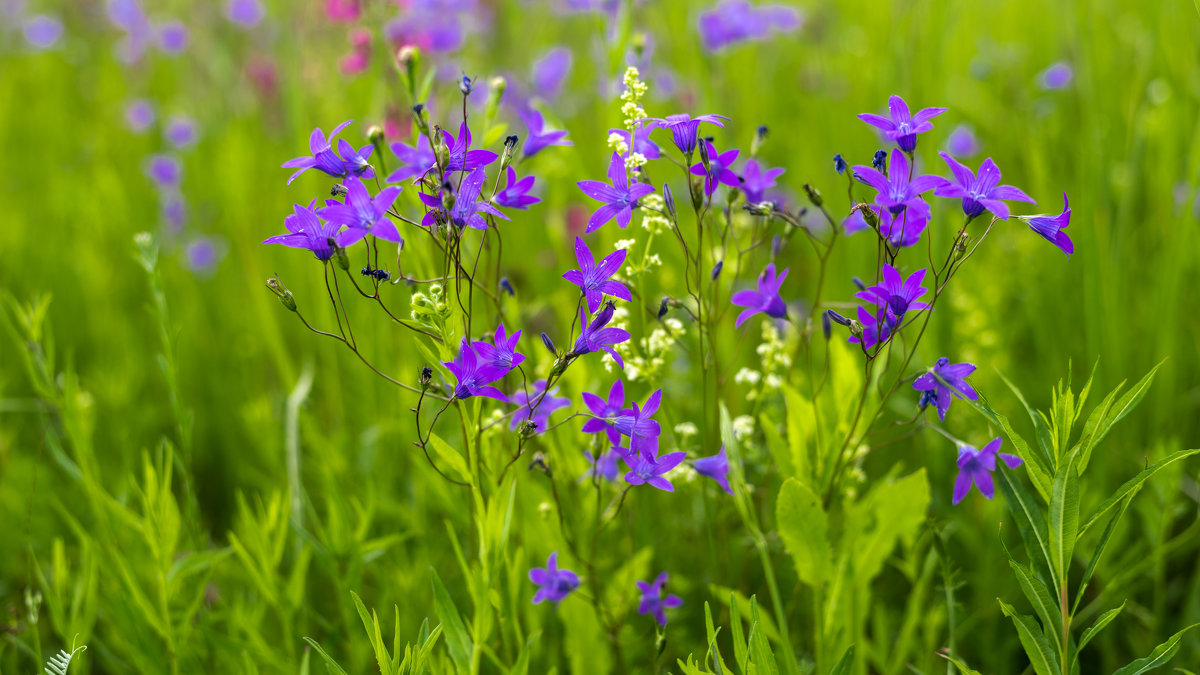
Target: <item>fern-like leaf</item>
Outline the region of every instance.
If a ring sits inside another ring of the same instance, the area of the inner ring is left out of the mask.
[[[58,654],[50,657],[45,667],[45,671],[47,675],[67,675],[70,664],[77,653],[85,651],[87,647],[84,645],[76,648],[73,644],[70,653],[65,650],[60,650]]]

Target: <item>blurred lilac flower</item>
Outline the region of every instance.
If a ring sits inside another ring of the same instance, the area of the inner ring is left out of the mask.
[[[611,422],[612,427],[629,439],[628,452],[622,453],[628,463],[631,455],[653,459],[657,456],[658,442],[661,431],[659,423],[652,418],[660,406],[662,393],[660,388],[651,394],[642,407],[634,401],[632,408],[623,409]]]
[[[1017,216],[1026,222],[1034,232],[1049,241],[1069,256],[1074,250],[1073,242],[1063,230],[1070,224],[1071,212],[1066,193],[1063,192],[1064,208],[1060,214],[1056,215],[1045,214],[1030,216]]]
[[[500,206],[513,209],[526,210],[532,205],[541,202],[539,198],[528,194],[535,183],[535,177],[531,175],[525,177],[517,181],[516,173],[512,166],[507,166],[506,171],[505,187],[496,193],[494,200]]]
[[[226,18],[244,28],[252,28],[258,25],[265,16],[265,10],[260,0],[229,0],[226,6]]]
[[[921,285],[927,270],[923,269],[918,270],[905,279],[901,275],[894,267],[885,263],[882,268],[883,283],[868,288],[855,294],[859,299],[876,305],[885,311],[884,316],[889,327],[894,329],[902,323],[907,311],[921,311],[929,308],[928,304],[919,300],[929,289]]]
[[[950,168],[954,176],[954,181],[939,179],[941,183],[934,191],[934,195],[951,198],[961,198],[963,211],[970,220],[980,215],[986,210],[991,212],[1000,219],[1005,220],[1010,216],[1009,207],[1000,200],[1020,201],[1036,203],[1032,198],[1018,188],[1008,185],[998,185],[1001,177],[1001,172],[991,158],[986,159],[981,166],[977,176],[968,168],[946,153],[939,153]]]
[[[998,452],[1001,445],[1001,437],[996,437],[979,451],[971,446],[960,446],[957,463],[959,470],[955,483],[953,494],[953,504],[956,505],[964,499],[974,484],[989,501],[994,495],[994,485],[991,473],[995,471],[997,455],[1011,470],[1023,465],[1023,460],[1016,456]]]
[[[485,166],[495,161],[498,157],[496,153],[480,149],[474,150],[469,150],[472,140],[470,131],[465,121],[461,124],[459,134],[457,138],[445,129],[441,130],[444,141],[449,150],[449,159],[445,168],[447,172],[462,171],[471,171],[478,167]]]
[[[972,400],[978,400],[978,394],[965,379],[977,369],[975,365],[968,363],[950,364],[946,357],[940,357],[934,366],[913,381],[913,389],[923,392],[918,406],[922,409],[932,403],[936,408],[940,420],[944,422],[951,403],[952,396]]]
[[[698,129],[701,122],[711,123],[718,127],[723,129],[723,120],[728,120],[724,115],[706,114],[692,118],[687,114],[676,114],[661,118],[649,118],[645,121],[657,121],[660,127],[671,131],[675,145],[685,156],[690,158],[695,149],[698,138]]]
[[[740,187],[745,194],[748,202],[760,202],[764,200],[766,191],[776,186],[775,180],[786,171],[782,168],[775,168],[763,170],[757,159],[751,158],[746,163],[742,171]]]
[[[619,271],[627,255],[627,249],[618,249],[597,263],[591,251],[583,240],[577,237],[575,241],[575,252],[580,269],[564,272],[563,277],[572,283],[578,285],[585,296],[589,312],[595,313],[599,308],[604,296],[608,295],[628,301],[632,301],[632,297],[628,288],[622,282],[611,280],[611,277]]]
[[[884,131],[886,137],[896,142],[899,148],[905,152],[910,153],[916,148],[917,134],[932,130],[933,126],[928,120],[945,112],[948,108],[926,108],[911,116],[907,105],[901,97],[894,95],[889,98],[889,118],[870,113],[858,114],[859,119]]]
[[[361,15],[361,0],[326,0],[325,5],[326,15],[332,22],[342,22],[351,23],[358,20]]]
[[[182,230],[185,224],[186,214],[186,206],[181,196],[176,193],[166,196],[161,205],[161,214],[169,229],[170,230],[177,233]]]
[[[385,37],[394,45],[398,47],[408,45],[415,46],[426,52],[447,52],[457,50],[463,45],[465,37],[464,30],[458,14],[453,11],[435,7],[425,8],[406,8],[402,6],[402,12],[400,16],[388,22],[383,29]]]
[[[532,600],[533,604],[538,604],[544,601],[549,601],[558,604],[580,585],[580,580],[574,572],[565,569],[559,570],[557,566],[557,552],[552,552],[548,558],[546,568],[534,568],[529,571],[529,579],[539,587]]]
[[[545,100],[551,100],[557,96],[572,66],[573,56],[571,50],[566,47],[559,46],[552,49],[534,62],[532,70],[532,82],[534,93]]]
[[[652,130],[658,127],[658,123],[653,121],[647,124],[639,124],[632,134],[626,129],[609,129],[609,135],[619,135],[628,148],[627,157],[634,153],[640,153],[648,160],[661,158],[659,146],[650,139],[649,135]]]
[[[598,459],[592,455],[590,451],[585,450],[584,453],[588,460],[591,466],[585,474],[585,478],[596,476],[608,481],[615,481],[620,472],[619,467],[619,462],[622,456],[615,448],[610,448],[600,452]]]
[[[1070,64],[1065,61],[1060,61],[1051,65],[1037,75],[1037,79],[1040,87],[1045,90],[1062,90],[1069,87],[1073,79],[1073,70]]]
[[[618,379],[614,383],[609,392],[607,400],[589,392],[583,392],[581,396],[585,404],[595,417],[587,419],[581,428],[581,432],[594,434],[602,432],[606,433],[612,445],[619,445],[621,434],[614,425],[614,419],[621,414],[624,404],[624,392],[622,380]]]
[[[168,155],[157,154],[151,156],[146,165],[146,173],[155,183],[160,188],[178,188],[181,182],[182,174],[182,166],[178,158]]]
[[[468,342],[466,338],[462,338],[459,354],[453,362],[444,362],[444,364],[456,378],[458,383],[453,392],[453,397],[457,399],[465,399],[474,396],[482,396],[492,398],[504,402],[509,401],[501,391],[489,385],[495,379],[489,379],[494,371],[478,371],[477,355]]]
[[[523,152],[526,157],[532,157],[548,146],[572,146],[573,142],[567,139],[568,131],[564,130],[545,131],[545,125],[542,113],[533,107],[519,110],[519,114],[526,125],[529,132],[524,141]]]
[[[951,132],[946,143],[946,151],[953,156],[964,158],[970,157],[976,155],[980,150],[980,144],[973,130],[969,125],[963,124],[959,124]]]
[[[418,141],[412,146],[397,142],[390,145],[393,152],[400,161],[400,167],[386,178],[388,183],[395,183],[421,176],[436,164],[435,156],[429,144],[429,139],[423,135],[419,135]]]
[[[22,29],[25,40],[33,48],[39,50],[47,50],[53,48],[63,35],[63,25],[60,19],[51,15],[40,14],[28,18],[23,23]]]
[[[318,260],[327,261],[335,254],[333,243],[338,243],[340,224],[333,222],[322,224],[315,211],[316,201],[315,199],[306,207],[296,203],[293,208],[295,212],[285,218],[285,224],[288,234],[272,236],[262,242],[264,244],[282,244],[289,247],[310,250]]]
[[[788,315],[786,305],[779,295],[779,291],[790,270],[785,268],[777,278],[774,263],[767,265],[757,279],[757,290],[743,290],[736,293],[731,297],[731,303],[738,306],[747,308],[738,315],[734,328],[740,327],[747,319],[756,314],[763,313],[775,318],[784,318]]]
[[[673,484],[664,475],[680,464],[686,458],[686,452],[681,451],[667,454],[658,458],[642,453],[635,453],[631,451],[623,457],[630,470],[624,476],[625,481],[631,485],[637,485],[648,484],[663,491],[674,492]]]
[[[494,371],[495,379],[499,379],[523,362],[526,356],[515,351],[521,334],[519,329],[509,337],[502,322],[496,329],[491,344],[484,341],[473,341],[472,346],[481,362],[478,367],[482,371],[488,369]]]
[[[547,382],[539,379],[535,384],[533,392],[527,396],[525,389],[521,388],[511,395],[510,402],[520,406],[512,415],[510,427],[514,431],[527,422],[531,422],[535,425],[533,433],[541,433],[549,428],[549,418],[553,412],[570,406],[569,398],[554,396],[558,391],[557,386],[543,396]],[[531,417],[529,406],[531,400],[534,405],[534,409]]]
[[[704,142],[709,160],[707,171],[703,162],[699,162],[691,167],[691,174],[704,177],[705,194],[710,196],[716,188],[718,183],[724,184],[733,187],[739,187],[738,175],[732,171],[730,167],[739,154],[739,150],[729,150],[723,153],[718,153],[712,143],[706,140]]]
[[[581,190],[591,198],[604,203],[589,219],[586,232],[591,233],[615,217],[619,226],[624,229],[631,220],[633,207],[639,199],[655,191],[654,186],[643,183],[628,184],[625,163],[618,153],[614,152],[611,157],[608,173],[610,184],[594,180],[584,180],[577,183]]]
[[[581,355],[601,350],[609,354],[623,370],[624,366],[623,359],[612,346],[627,341],[631,335],[625,330],[608,326],[614,312],[614,305],[609,301],[593,318],[589,324],[584,308],[580,308],[580,316],[583,327],[580,335],[573,348],[574,354]]]
[[[857,165],[853,167],[855,178],[878,191],[875,203],[890,210],[894,214],[898,214],[911,204],[924,204],[919,195],[944,183],[945,179],[932,175],[921,175],[910,179],[910,166],[906,155],[899,149],[893,149],[890,158],[890,170],[887,177],[872,167]]]
[[[347,120],[333,129],[327,140],[320,128],[314,129],[310,136],[310,156],[304,156],[289,160],[282,164],[282,168],[300,168],[287,181],[289,185],[298,177],[310,168],[314,168],[330,176],[339,178],[347,175],[345,163],[332,149],[331,144],[335,136],[343,129],[353,121]]]
[[[220,261],[222,252],[219,240],[208,237],[202,237],[189,242],[185,249],[185,255],[188,267],[193,273],[203,275],[210,273]]]
[[[724,444],[717,455],[698,459],[693,462],[693,467],[699,474],[713,479],[729,494],[734,494],[728,482],[729,462]]]
[[[148,100],[142,99],[137,99],[128,103],[125,110],[125,116],[127,127],[132,131],[139,133],[143,132],[153,124],[156,118],[155,108]]]
[[[188,42],[188,30],[184,23],[178,20],[171,20],[159,25],[157,30],[158,42],[160,49],[169,54],[177,54],[182,52],[186,49]]]
[[[194,145],[197,139],[196,125],[193,119],[183,116],[173,116],[168,120],[164,133],[167,140],[177,149],[181,149]]]
[[[699,21],[699,30],[702,41],[706,49],[714,51],[739,42],[765,39],[772,31],[783,32],[793,31],[799,28],[803,20],[801,13],[796,9],[782,5],[753,5],[745,0],[725,0],[713,9],[701,14]]]
[[[393,222],[385,215],[401,191],[400,187],[392,186],[384,188],[373,199],[362,181],[354,177],[350,177],[344,182],[347,192],[343,204],[330,199],[318,213],[323,218],[331,222],[347,226],[348,230],[338,236],[338,244],[342,247],[347,247],[361,240],[368,234],[387,241],[398,243],[404,242]]]
[[[663,596],[665,586],[668,580],[668,574],[663,571],[652,584],[642,581],[635,582],[641,594],[638,610],[638,613],[643,615],[648,614],[652,615],[660,626],[665,626],[667,622],[665,609],[677,607],[683,604],[682,598],[671,594]]]

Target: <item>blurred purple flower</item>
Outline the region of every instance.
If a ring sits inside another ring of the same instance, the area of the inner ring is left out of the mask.
[[[964,499],[974,484],[989,501],[994,495],[994,485],[991,473],[995,471],[997,455],[1011,470],[1023,465],[1023,460],[1016,456],[998,452],[1002,441],[998,436],[980,450],[976,450],[973,446],[960,446],[957,463],[959,470],[955,483],[953,494],[953,504],[956,505]]]
[[[169,230],[176,233],[182,230],[185,224],[186,214],[186,206],[181,196],[176,193],[172,193],[165,197],[161,205],[161,214]]]
[[[535,384],[533,392],[527,396],[525,389],[520,388],[510,396],[510,402],[519,405],[518,409],[512,414],[510,428],[514,431],[527,422],[531,422],[535,425],[533,433],[541,433],[549,428],[549,418],[553,412],[567,407],[571,404],[568,398],[555,396],[558,390],[557,386],[542,396],[547,384],[546,380],[538,380]],[[531,416],[529,410],[530,401],[535,407]]]
[[[693,462],[693,466],[697,473],[713,479],[729,494],[734,494],[728,482],[729,462],[724,444],[717,455],[698,459]]]
[[[586,232],[591,233],[615,217],[620,228],[627,228],[632,216],[632,209],[639,199],[655,191],[654,186],[643,183],[628,184],[624,160],[615,151],[611,157],[608,172],[609,184],[594,180],[584,180],[577,183],[581,190],[591,198],[604,203],[589,219]]]
[[[400,16],[388,22],[384,27],[384,35],[395,47],[410,45],[427,52],[447,52],[457,50],[464,42],[465,34],[458,15],[452,11],[432,9],[428,10],[414,7],[407,9],[403,8]]]
[[[172,116],[167,122],[164,134],[167,140],[177,149],[181,149],[194,145],[197,139],[196,125],[193,119],[183,116]]]
[[[695,149],[698,138],[698,129],[701,122],[711,123],[718,127],[723,129],[723,120],[728,120],[724,115],[706,114],[692,118],[686,114],[676,114],[661,118],[649,118],[645,121],[657,121],[660,127],[671,131],[674,143],[681,152],[689,158]]]
[[[933,368],[915,378],[912,386],[914,390],[923,392],[918,406],[923,409],[931,403],[935,406],[940,420],[944,422],[953,397],[977,400],[979,395],[965,379],[977,369],[975,365],[968,363],[950,364],[946,357],[940,357]]]
[[[347,231],[339,234],[338,243],[342,248],[347,247],[361,240],[368,234],[390,242],[404,243],[393,222],[385,215],[401,191],[400,187],[392,186],[384,188],[373,199],[362,181],[354,177],[350,177],[344,182],[347,192],[343,204],[331,199],[318,213],[323,218],[331,222],[347,226]]]
[[[1049,241],[1069,256],[1074,250],[1073,242],[1063,230],[1070,224],[1071,212],[1066,193],[1063,192],[1064,208],[1060,214],[1056,215],[1047,214],[1030,216],[1021,216],[1017,217],[1026,222],[1034,232]]]
[[[559,570],[557,566],[557,552],[552,552],[548,558],[546,568],[534,568],[529,571],[529,579],[539,587],[532,600],[533,604],[538,604],[544,601],[549,601],[558,604],[580,585],[580,580],[574,572],[565,569]]]
[[[526,157],[532,157],[548,146],[572,146],[573,142],[566,138],[569,132],[565,130],[545,131],[545,122],[541,112],[533,108],[526,108],[518,112],[528,129],[528,134],[525,138],[523,150]]]
[[[635,582],[641,594],[638,610],[638,613],[643,615],[648,614],[652,615],[660,626],[668,624],[664,609],[677,607],[683,604],[682,599],[675,595],[669,594],[664,597],[663,595],[668,578],[668,573],[662,572],[652,584],[642,581]]]
[[[980,144],[971,127],[965,124],[959,124],[951,132],[946,143],[946,151],[953,156],[964,158],[970,157],[976,155],[980,150]]]
[[[573,58],[571,50],[566,47],[559,46],[552,49],[534,62],[532,70],[532,84],[534,94],[545,100],[551,100],[557,96],[571,69]]]
[[[222,254],[222,250],[219,240],[208,237],[201,237],[190,242],[185,249],[185,254],[188,268],[194,273],[203,275],[211,272],[220,261]]]
[[[876,214],[880,232],[894,248],[908,247],[918,243],[930,220],[931,209],[924,199],[913,203],[898,215],[893,215],[890,210],[868,205],[864,208],[869,208]],[[870,228],[860,211],[856,211],[843,221],[844,231],[848,236]]]
[[[620,269],[628,253],[627,249],[621,248],[610,254],[597,263],[591,251],[583,240],[577,237],[575,241],[575,253],[580,267],[576,270],[570,270],[562,275],[566,280],[579,286],[585,297],[589,312],[595,313],[599,308],[604,296],[608,295],[628,301],[632,301],[632,297],[628,288],[622,283],[611,279]]]
[[[265,16],[265,9],[259,0],[228,0],[225,12],[227,19],[247,29],[257,26]]]
[[[63,35],[63,25],[60,19],[51,15],[40,14],[28,18],[23,23],[22,29],[25,40],[33,48],[39,50],[47,50],[53,48]]]
[[[139,133],[143,132],[153,124],[156,118],[156,114],[154,106],[148,100],[142,99],[136,99],[127,104],[125,110],[125,116],[127,127],[132,131]]]
[[[535,177],[531,175],[523,178],[518,181],[516,177],[516,173],[512,166],[507,166],[506,170],[505,187],[496,193],[494,200],[498,205],[508,208],[526,210],[532,205],[541,202],[539,198],[528,194],[534,185]]]
[[[746,163],[742,171],[740,186],[748,202],[760,202],[764,200],[766,191],[776,186],[775,180],[786,171],[782,168],[775,168],[764,170],[757,159],[751,158]]]
[[[786,305],[779,295],[779,290],[790,270],[785,268],[777,277],[774,263],[767,265],[757,279],[757,290],[743,290],[734,294],[730,300],[733,305],[747,308],[737,316],[735,328],[739,328],[747,319],[756,314],[763,313],[775,318],[784,318],[788,315]]]
[[[178,54],[186,49],[188,42],[188,30],[182,21],[173,20],[160,24],[157,29],[158,45],[163,51],[169,54]]]
[[[285,218],[285,227],[289,233],[266,238],[262,244],[281,244],[288,247],[310,250],[318,260],[327,261],[333,257],[335,250],[331,242],[336,243],[339,238],[340,223],[332,222],[322,223],[315,210],[316,201],[315,199],[306,207],[296,203],[293,208],[295,212]],[[341,235],[348,234],[343,231]]]
[[[435,156],[429,144],[429,139],[421,134],[413,147],[397,142],[390,145],[393,152],[400,161],[400,167],[386,178],[388,183],[395,183],[421,176],[435,164]]]
[[[1036,203],[1032,198],[1018,188],[1008,185],[998,185],[1002,174],[991,158],[986,159],[981,166],[977,176],[968,168],[946,153],[939,153],[950,168],[954,176],[954,181],[939,179],[942,183],[934,190],[934,195],[951,198],[961,198],[962,209],[968,218],[972,219],[982,214],[986,209],[1002,220],[1006,220],[1010,214],[1009,207],[1001,200],[1020,201]]]
[[[699,32],[705,49],[713,51],[744,41],[765,39],[772,32],[789,32],[798,29],[804,20],[799,10],[782,5],[753,5],[745,0],[724,0],[713,9],[699,15]]]
[[[857,165],[853,167],[855,178],[878,191],[875,201],[877,205],[891,210],[893,214],[898,214],[911,204],[919,205],[925,203],[919,198],[920,194],[945,183],[945,179],[932,175],[921,175],[910,179],[910,167],[906,154],[899,149],[893,149],[891,153],[889,174],[886,176],[872,167]]]
[[[342,22],[351,23],[357,21],[361,15],[361,0],[326,0],[325,5],[326,15],[332,22]]]
[[[1062,90],[1069,87],[1073,79],[1073,70],[1070,64],[1065,61],[1060,61],[1051,65],[1037,75],[1037,79],[1040,87],[1044,90]]]
[[[622,380],[617,379],[610,389],[607,400],[589,392],[583,392],[581,396],[585,404],[595,417],[587,419],[581,428],[581,432],[594,434],[602,432],[606,433],[612,445],[620,445],[621,433],[614,427],[614,420],[622,412],[624,404],[624,392]]]
[[[156,154],[150,157],[146,165],[146,173],[160,189],[174,189],[179,187],[182,176],[182,165],[177,158],[169,155]]]
[[[615,448],[610,448],[600,452],[598,459],[592,455],[590,451],[585,450],[584,453],[591,465],[588,471],[584,474],[584,478],[596,476],[608,481],[615,481],[620,472],[619,467],[619,462],[622,456]]]

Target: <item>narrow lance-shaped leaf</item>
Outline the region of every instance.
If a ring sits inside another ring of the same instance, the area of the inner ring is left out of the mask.
[[[1107,411],[1102,420],[1090,431],[1085,427],[1086,442],[1081,455],[1080,466],[1086,468],[1093,450],[1107,435],[1113,426],[1137,406],[1145,395],[1153,381],[1156,373],[1166,360],[1157,364]]]
[[[1011,618],[1018,632],[1018,637],[1037,675],[1054,675],[1059,672],[1059,662],[1058,657],[1045,637],[1038,628],[1032,617],[1017,614],[1014,608],[998,598],[1003,613]]]
[[[1086,630],[1081,637],[1075,652],[1077,656],[1090,641],[1097,634],[1116,618],[1116,617],[1124,608],[1126,602],[1122,602],[1120,606],[1105,612]]]
[[[1176,633],[1166,641],[1155,648],[1149,656],[1134,661],[1117,671],[1112,675],[1139,675],[1164,665],[1172,659],[1178,651],[1183,635],[1192,629],[1200,626],[1199,622],[1189,626]]]
[[[451,597],[445,588],[435,569],[432,573],[435,607],[436,612],[445,632],[447,645],[453,662],[460,671],[466,672],[469,668],[473,646],[471,638]]]
[[[985,396],[980,392],[978,401],[966,400],[973,408],[991,422],[1001,428],[1009,441],[1014,446],[1017,455],[1026,461],[1027,472],[1031,481],[1044,500],[1049,501],[1052,483],[1051,475],[1047,460],[1044,456],[1033,451],[1028,443],[1012,426],[1007,417],[992,409]]]
[[[1131,492],[1136,489],[1150,477],[1165,467],[1175,462],[1193,455],[1200,453],[1200,448],[1195,448],[1175,452],[1153,465],[1143,470],[1121,486],[1116,493],[1102,503],[1095,512],[1079,529],[1080,537],[1111,509],[1115,508],[1119,501]]]
[[[1106,548],[1107,544],[1116,525],[1123,516],[1136,493],[1136,489],[1125,498],[1121,504],[1119,510],[1114,513],[1105,528],[1100,538],[1078,587],[1072,610],[1072,615],[1077,610],[1084,596],[1085,591],[1094,573],[1100,559]]]
[[[1012,471],[999,470],[993,474],[1000,491],[1004,493],[1010,511],[1014,515],[1018,529],[1032,563],[1049,583],[1051,587],[1058,588],[1057,578],[1055,574],[1045,521],[1039,506]]]
[[[1076,470],[1075,455],[1071,454],[1060,466],[1055,478],[1049,509],[1049,540],[1053,565],[1059,582],[1065,587],[1068,578],[1070,565],[1079,525],[1079,511],[1078,474]]]

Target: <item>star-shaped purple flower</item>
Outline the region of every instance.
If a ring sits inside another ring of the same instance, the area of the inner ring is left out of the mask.
[[[1014,469],[1023,464],[1023,460],[1016,456],[998,452],[1001,445],[1001,437],[996,437],[979,451],[969,445],[960,447],[957,463],[959,470],[955,483],[953,495],[953,504],[957,505],[969,492],[973,483],[989,501],[994,495],[994,485],[991,473],[995,471],[997,455],[1010,468]]]
[[[495,370],[479,370],[477,354],[467,340],[463,338],[458,356],[453,362],[443,363],[457,379],[458,383],[453,392],[453,397],[457,399],[465,399],[474,396],[484,396],[504,402],[509,401],[501,391],[489,385],[494,379]]]
[[[869,166],[857,165],[853,167],[855,178],[877,190],[876,204],[889,210],[894,214],[898,214],[907,207],[922,201],[918,195],[945,184],[945,179],[932,175],[922,175],[909,179],[910,165],[906,155],[898,149],[893,149],[890,159],[888,176]]]
[[[929,289],[920,285],[927,271],[920,269],[904,279],[894,267],[885,263],[882,269],[883,283],[870,287],[865,291],[856,293],[857,298],[872,303],[885,310],[887,324],[895,330],[902,322],[907,311],[919,311],[929,308],[928,304],[919,300]]]
[[[519,406],[511,418],[510,429],[515,430],[527,422],[532,422],[535,426],[535,433],[541,433],[549,427],[549,418],[553,412],[567,407],[571,404],[569,398],[554,396],[558,388],[553,389],[543,397],[541,393],[545,392],[546,380],[538,380],[535,384],[533,391],[527,396],[524,388],[518,389],[510,398],[510,402]],[[530,414],[530,404],[531,400],[535,405],[532,416]]]
[[[1006,220],[1010,214],[1009,208],[1002,200],[1037,203],[1019,188],[1008,185],[998,185],[1002,174],[991,158],[986,159],[982,164],[977,177],[972,171],[945,152],[939,153],[950,168],[954,176],[954,181],[942,179],[934,191],[934,195],[951,198],[961,198],[963,211],[968,218],[972,219],[982,214],[986,209],[1002,220]]]
[[[262,244],[282,244],[289,247],[311,250],[318,260],[325,261],[330,260],[336,251],[329,241],[338,239],[340,224],[331,222],[323,224],[314,211],[316,199],[307,207],[298,204],[294,204],[294,213],[285,217],[285,224],[288,234],[277,235],[264,240]],[[349,231],[343,231],[343,235]]]
[[[766,191],[776,186],[775,180],[786,171],[782,168],[773,168],[764,170],[757,159],[751,158],[746,163],[742,171],[740,186],[745,195],[748,202],[759,202],[764,201]]]
[[[652,584],[642,581],[636,582],[638,588],[641,593],[641,597],[638,609],[638,614],[649,614],[653,616],[660,626],[665,626],[667,622],[665,609],[677,607],[683,604],[682,599],[675,595],[669,594],[664,597],[663,595],[668,578],[668,574],[663,571]]]
[[[596,263],[590,250],[582,239],[577,237],[575,241],[575,250],[579,266],[579,270],[571,270],[563,274],[564,278],[580,287],[586,298],[589,312],[595,313],[599,308],[604,296],[608,295],[628,301],[633,300],[630,291],[623,283],[611,280],[612,276],[619,271],[627,255],[627,249],[619,249]]]
[[[585,433],[605,433],[613,446],[620,444],[621,434],[614,425],[616,417],[622,413],[624,404],[624,393],[622,380],[617,379],[610,389],[607,400],[589,392],[583,392],[581,396],[585,404],[595,417],[589,418],[584,422],[581,431]]]
[[[661,152],[659,146],[649,138],[650,131],[659,127],[658,122],[652,121],[647,124],[638,124],[632,134],[626,129],[610,129],[608,134],[620,136],[628,148],[627,157],[635,153],[641,154],[648,160],[661,158]]]
[[[437,195],[418,194],[419,199],[431,208],[422,219],[421,225],[427,227],[439,223],[450,223],[460,228],[465,227],[482,230],[487,230],[488,222],[481,213],[486,213],[505,220],[509,218],[485,200],[480,199],[483,186],[487,178],[483,166],[477,166],[463,180],[453,205],[448,212],[444,208],[441,193]]]
[[[615,151],[611,157],[609,169],[607,173],[610,183],[593,180],[584,180],[577,183],[580,189],[590,197],[605,204],[591,214],[586,231],[591,233],[615,217],[619,226],[623,229],[628,226],[632,216],[632,209],[639,199],[655,191],[654,186],[643,183],[628,184],[624,160]]]
[[[401,191],[400,187],[392,186],[385,188],[372,198],[364,184],[358,178],[350,177],[343,183],[348,191],[343,204],[330,199],[326,206],[318,212],[321,217],[331,222],[346,225],[349,229],[343,237],[339,237],[339,246],[348,247],[369,234],[384,240],[399,243],[403,241],[393,222],[385,215]]]
[[[893,94],[889,99],[889,109],[890,119],[876,114],[866,113],[858,115],[859,119],[884,131],[886,136],[897,143],[898,147],[905,152],[911,153],[916,147],[917,134],[932,130],[933,126],[929,120],[945,112],[948,108],[926,108],[911,116],[908,106],[902,98]]]
[[[610,301],[597,313],[589,324],[584,308],[580,308],[580,316],[583,327],[581,333],[574,346],[573,351],[577,356],[601,350],[607,352],[623,370],[624,366],[622,357],[613,349],[613,345],[619,344],[628,340],[630,335],[626,330],[607,326],[611,320],[614,312],[614,306]]]
[[[638,485],[647,484],[658,489],[669,492],[675,491],[673,485],[664,475],[681,463],[686,456],[686,452],[681,451],[667,454],[657,458],[645,453],[636,453],[631,451],[624,454],[623,458],[630,470],[624,476],[625,481],[631,485]]]
[[[787,310],[786,305],[779,295],[779,290],[790,270],[785,268],[777,278],[774,263],[767,265],[757,280],[757,290],[744,290],[734,294],[730,300],[733,305],[747,308],[738,315],[734,328],[740,327],[747,319],[756,314],[763,313],[775,318],[783,318],[787,316]]]
[[[394,183],[422,176],[435,164],[436,159],[426,136],[421,135],[412,147],[398,142],[391,144],[391,149],[401,164],[399,168],[387,177],[387,182]]]
[[[356,151],[350,143],[344,139],[338,139],[339,154],[343,161],[344,169],[347,175],[368,179],[374,178],[375,174],[372,166],[368,160],[374,148],[373,144],[368,144]]]
[[[639,455],[652,459],[657,455],[658,439],[661,433],[661,426],[652,417],[657,411],[661,403],[661,388],[650,395],[642,407],[635,402],[632,408],[622,410],[618,416],[612,419],[611,425],[622,435],[629,438],[628,454]]]
[[[538,604],[544,601],[549,601],[558,604],[580,585],[580,581],[576,573],[565,569],[560,570],[557,566],[557,552],[552,552],[548,558],[546,568],[532,568],[529,572],[529,579],[539,587],[532,600],[533,604]]]
[[[545,131],[544,117],[540,111],[534,108],[526,108],[519,111],[519,114],[526,125],[529,132],[524,141],[523,152],[526,157],[532,157],[548,146],[572,146],[573,142],[566,138],[569,132],[565,130]]]
[[[917,377],[912,385],[915,390],[923,392],[919,406],[923,409],[930,404],[934,404],[940,420],[944,422],[951,403],[952,396],[972,400],[978,400],[978,394],[965,379],[977,369],[975,365],[968,363],[950,364],[946,357],[941,357],[929,371]]]
[[[661,118],[649,118],[645,121],[655,121],[663,128],[671,131],[674,143],[677,147],[686,157],[690,158],[696,147],[699,125],[702,122],[710,123],[723,129],[723,120],[728,120],[726,116],[711,114],[704,114],[693,118],[686,114],[676,114]]]
[[[456,139],[448,130],[441,130],[444,141],[449,150],[446,172],[461,171],[472,171],[478,167],[485,166],[496,160],[499,156],[493,152],[479,149],[475,150],[469,150],[472,139],[468,126],[464,121],[460,127],[460,132]]]
[[[493,380],[501,378],[523,361],[526,356],[515,351],[522,331],[518,330],[510,336],[506,333],[505,326],[501,323],[496,330],[491,344],[484,341],[473,341],[472,346],[477,354],[480,361],[478,367],[481,373],[489,370],[493,371],[488,375],[494,375]]]
[[[739,154],[739,150],[729,150],[723,153],[718,153],[712,143],[706,140],[704,142],[709,158],[709,165],[707,171],[702,161],[691,166],[691,174],[705,177],[705,194],[710,196],[715,189],[718,183],[733,187],[739,187],[738,175],[732,171],[730,167]]]
[[[320,128],[314,129],[310,136],[310,156],[304,156],[292,159],[282,164],[282,168],[300,168],[286,181],[289,185],[298,177],[309,169],[316,169],[332,177],[340,178],[347,176],[347,170],[344,160],[332,150],[331,145],[334,137],[353,121],[349,120],[334,128],[327,139]]]
[[[698,459],[693,462],[693,467],[699,474],[713,479],[729,494],[733,494],[728,481],[729,463],[724,444],[717,455]]]
[[[882,341],[886,341],[891,335],[891,327],[886,320],[881,322],[877,321],[876,316],[859,305],[856,309],[857,319],[862,329],[861,338],[853,335],[847,339],[849,343],[862,343],[863,349],[870,349]],[[887,310],[881,312],[886,316]]]
[[[1017,216],[1028,224],[1033,231],[1053,244],[1069,256],[1074,250],[1073,242],[1063,230],[1070,224],[1071,211],[1066,193],[1063,192],[1064,210],[1058,215],[1045,214],[1032,216]]]
[[[508,208],[526,210],[532,205],[541,202],[539,198],[528,194],[531,190],[535,182],[535,177],[531,175],[526,176],[518,181],[513,166],[508,166],[504,188],[496,193],[494,200],[498,205]]]

